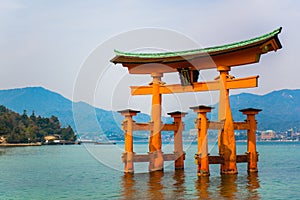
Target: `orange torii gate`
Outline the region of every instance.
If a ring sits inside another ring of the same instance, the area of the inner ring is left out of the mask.
[[[211,111],[212,107],[202,106],[191,107],[194,111],[198,113],[196,127],[198,130],[198,151],[195,156],[198,166],[198,176],[209,176],[209,164],[221,164],[221,174],[237,174],[236,162],[248,162],[248,172],[257,172],[257,165],[258,155],[256,151],[256,137],[255,139],[256,125],[255,116],[261,110],[252,108],[240,110],[247,116],[246,122],[234,122],[232,116],[229,98],[229,89],[235,89],[257,87],[258,76],[252,76],[244,78],[235,78],[228,73],[232,67],[259,62],[260,56],[271,51],[276,51],[282,47],[278,38],[281,28],[267,34],[251,39],[227,45],[187,51],[159,53],[134,53],[115,51],[116,55],[111,61],[115,64],[119,63],[128,68],[129,74],[149,74],[154,80],[147,86],[131,86],[131,95],[152,95],[152,101],[151,122],[143,124],[139,123],[135,123],[131,118],[140,111],[128,110],[119,111],[125,118],[123,125],[123,129],[125,132],[125,151],[123,155],[123,161],[125,164],[125,172],[133,172],[134,168],[133,166],[134,162],[149,162],[149,171],[162,170],[164,161],[169,160],[175,160],[175,169],[183,169],[184,165],[183,163],[185,154],[182,148],[182,140],[181,136],[183,128],[182,118],[186,113],[177,112],[173,113],[169,113],[174,119],[174,124],[162,124],[161,119],[161,110],[162,94],[165,94],[219,90],[219,99],[218,122],[209,122],[206,117],[206,113]],[[150,131],[149,147],[149,155],[136,155],[133,151],[133,141],[132,132],[136,130],[146,130]],[[248,150],[246,155],[236,155],[236,146],[234,134],[234,130],[248,130]],[[209,156],[207,150],[207,129],[217,129],[220,133],[218,141],[219,151],[219,156]],[[162,151],[161,131],[170,131],[174,131],[174,154],[163,154]],[[199,73],[199,70],[211,69],[216,68],[220,75],[216,80],[205,82],[197,82]],[[181,84],[166,85],[161,79],[164,73],[171,73],[173,72],[179,72]]]

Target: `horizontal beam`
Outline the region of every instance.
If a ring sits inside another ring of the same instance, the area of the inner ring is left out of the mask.
[[[134,121],[133,126],[133,131],[151,131],[153,128],[153,124],[151,123],[135,123]],[[208,124],[208,129],[213,130],[222,130],[224,127],[224,122],[219,122],[209,121]],[[246,122],[234,122],[234,130],[248,130],[250,127],[248,123]],[[161,131],[174,131],[178,130],[178,124],[174,123],[172,124],[162,124],[161,129]],[[125,122],[122,127],[122,128],[125,132],[127,129],[127,125]],[[201,125],[199,124],[198,124],[198,120],[197,119],[195,126],[196,129],[198,125],[199,126]]]
[[[250,162],[249,157],[246,153],[245,155],[237,155],[236,157],[236,161],[237,163],[241,163]]]
[[[224,161],[223,157],[219,156],[209,156],[208,159],[209,164],[223,164],[224,162]]]
[[[234,130],[249,130],[250,128],[250,127],[249,123],[245,122],[234,122]]]
[[[259,76],[258,75],[256,76],[247,77],[243,78],[231,79],[227,80],[227,89],[234,89],[249,88],[258,87],[258,80]]]
[[[133,162],[149,162],[150,160],[150,155],[148,154],[139,154],[141,155],[135,154],[133,157]],[[164,161],[172,161],[177,159],[177,155],[175,154],[163,154],[163,157]]]
[[[224,127],[224,122],[215,122],[209,121],[208,125],[208,129],[213,130],[222,130]]]
[[[151,123],[137,123],[133,122],[133,131],[151,131],[153,128],[153,124]],[[178,124],[174,123],[172,124],[162,124],[161,129],[161,131],[174,131],[178,130]],[[125,122],[122,127],[122,128],[125,132],[127,129],[127,125]]]
[[[149,162],[150,160],[150,156],[147,154],[143,155],[134,155],[133,158],[133,162]]]
[[[224,121],[220,122],[209,121],[208,124],[208,129],[213,130],[222,130],[224,127]],[[234,122],[234,130],[248,130],[250,127],[248,123],[246,122]],[[200,124],[197,125],[198,121],[197,119],[195,127],[196,129],[198,125],[200,128]]]
[[[220,156],[209,156],[208,159],[209,164],[223,164],[224,162],[224,158]],[[236,155],[236,162],[238,163],[242,163],[249,162],[249,157],[246,153],[245,155]],[[202,159],[198,157],[197,159]]]
[[[197,82],[193,83],[193,86],[182,86],[181,84],[161,85],[160,88],[160,94],[184,93],[187,92],[200,92],[218,90],[220,89],[220,82],[221,81],[217,80],[216,81],[202,82]],[[260,76],[253,76],[249,77],[232,79],[227,79],[227,89],[233,89],[248,88],[257,87],[258,85],[258,77]],[[151,95],[152,93],[152,87],[151,85],[149,86],[131,86],[131,95]]]
[[[133,122],[133,131],[151,131],[153,128],[153,124],[151,123],[137,123]],[[208,126],[207,128],[211,130],[222,130],[224,127],[224,121],[220,122],[210,121],[208,122]],[[246,122],[234,122],[234,130],[248,130],[250,129],[250,125]],[[161,129],[161,131],[177,131],[178,129],[178,124],[176,123],[172,123],[174,124],[162,124]],[[127,123],[123,123],[122,129],[125,131],[127,130]],[[198,123],[199,120],[196,120],[195,126],[196,130],[198,128],[197,126],[201,127],[200,126]]]
[[[146,123],[133,123],[133,130],[136,131],[147,131],[151,130],[152,124]]]
[[[178,125],[176,124],[164,124],[161,130],[164,131],[177,131],[178,129]]]

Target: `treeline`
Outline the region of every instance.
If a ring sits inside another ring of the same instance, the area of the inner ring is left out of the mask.
[[[34,111],[29,117],[24,109],[24,113],[21,115],[8,109],[0,104],[0,142],[15,143],[41,142],[44,142],[44,137],[46,136],[53,135],[57,136],[61,140],[67,140],[74,141],[76,140],[76,136],[72,128],[69,126],[65,128],[62,128],[60,123],[57,117],[53,116],[46,118],[39,116],[36,117]]]

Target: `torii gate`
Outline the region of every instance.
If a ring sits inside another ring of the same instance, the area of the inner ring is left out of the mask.
[[[219,97],[218,122],[208,122],[206,118],[206,113],[211,111],[211,107],[201,106],[191,107],[194,111],[198,113],[198,136],[198,151],[195,158],[198,162],[198,176],[204,176],[209,175],[209,171],[208,164],[221,164],[221,174],[237,174],[236,162],[248,162],[248,171],[257,171],[257,157],[255,136],[256,126],[255,115],[261,110],[255,109],[245,109],[240,111],[247,115],[247,122],[235,122],[233,121],[229,98],[229,89],[236,89],[257,87],[258,76],[252,76],[244,78],[234,78],[228,74],[232,67],[259,62],[260,56],[271,51],[276,51],[282,47],[278,38],[281,28],[279,28],[267,34],[251,39],[221,46],[178,52],[154,53],[136,53],[122,52],[115,50],[116,56],[111,60],[115,65],[119,63],[128,68],[129,74],[149,74],[154,80],[147,86],[131,86],[131,95],[152,95],[152,101],[151,122],[147,124],[138,124],[132,121],[132,116],[136,115],[139,111],[126,110],[119,112],[126,117],[123,128],[125,132],[125,152],[123,159],[125,166],[125,172],[133,172],[133,162],[149,162],[149,171],[163,170],[164,160],[176,160],[178,168],[183,168],[184,153],[182,149],[182,140],[177,138],[174,142],[175,146],[175,151],[179,149],[180,156],[168,155],[163,155],[162,150],[161,131],[168,130],[172,130],[181,134],[183,128],[181,118],[186,113],[170,113],[172,117],[177,118],[177,122],[172,125],[162,124],[161,119],[161,110],[162,94],[166,94],[192,92],[200,92],[216,90],[220,90]],[[132,130],[150,130],[149,151],[149,155],[145,157],[133,154]],[[244,129],[248,131],[248,157],[236,155],[236,146],[234,132],[235,129]],[[209,156],[207,150],[207,130],[208,128],[221,130],[218,141],[219,151],[219,156]],[[215,80],[207,82],[197,82],[199,70],[211,69],[214,68],[220,73],[219,77]],[[181,80],[181,84],[176,84],[168,85],[162,82],[163,73],[179,72]],[[181,164],[177,163],[180,157]]]

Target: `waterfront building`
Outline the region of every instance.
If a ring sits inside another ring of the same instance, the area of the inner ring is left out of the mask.
[[[265,130],[267,131],[263,131],[261,134],[261,140],[271,140],[276,138],[276,133],[272,130]]]

